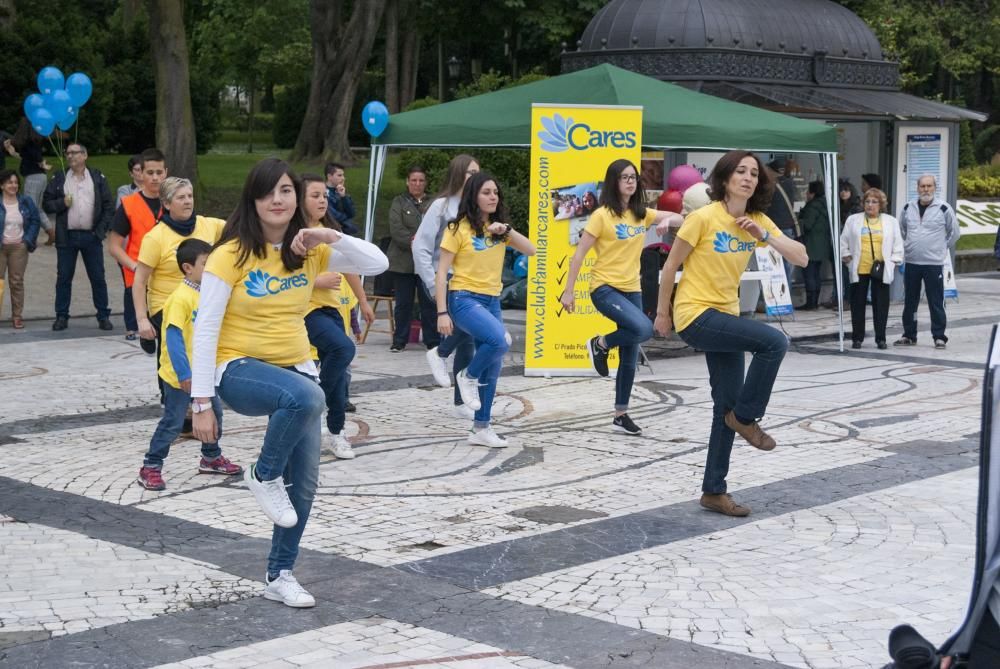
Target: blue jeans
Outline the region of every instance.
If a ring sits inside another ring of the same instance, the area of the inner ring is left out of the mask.
[[[163,414],[152,437],[149,447],[142,466],[161,469],[164,461],[168,455],[171,444],[180,434],[191,399],[189,393],[164,382],[164,405]],[[217,441],[212,443],[202,443],[201,454],[207,460],[213,460],[222,454]],[[218,397],[212,397],[212,408],[218,428],[218,438],[222,437],[222,406]]]
[[[705,352],[713,402],[713,414],[706,465],[703,481],[703,492],[710,494],[725,493],[729,463],[735,432],[725,425],[724,417],[731,409],[739,417],[755,420],[764,415],[778,371],[788,346],[788,340],[783,333],[763,323],[708,309],[677,334],[691,347]],[[744,379],[745,352],[751,352],[754,356]]]
[[[274,527],[267,572],[275,576],[283,569],[292,570],[298,553],[299,543],[308,519],[318,482],[322,414],[324,407],[324,393],[315,380],[291,368],[282,368],[251,358],[244,358],[229,363],[217,389],[220,397],[236,412],[248,416],[270,416],[261,451],[256,464],[256,471],[261,480],[273,480],[282,475],[288,488],[289,498],[298,516],[298,523],[292,528]]]
[[[605,284],[591,291],[591,300],[598,311],[618,325],[618,329],[604,337],[608,349],[619,347],[619,365],[616,377],[615,411],[627,411],[638,361],[639,344],[651,338],[653,333],[652,323],[642,310],[642,291],[625,293]]]
[[[466,368],[466,373],[469,378],[478,379],[481,408],[475,412],[474,428],[484,428],[490,425],[491,410],[504,355],[509,347],[506,342],[499,297],[461,290],[449,292],[448,298],[450,315],[456,327],[469,334],[475,343],[475,354]]]
[[[455,328],[452,335],[442,338],[436,350],[440,357],[447,358],[454,351],[455,355],[453,362],[453,372],[456,376],[460,371],[467,368],[475,353],[475,348],[472,337],[461,329]],[[457,383],[454,387],[454,405],[463,405]]]
[[[904,287],[905,291],[904,308],[902,318],[904,331],[903,335],[913,341],[917,341],[917,329],[916,312],[921,298],[921,281],[926,292],[931,322],[931,331],[933,339],[949,340],[944,334],[947,322],[944,304],[943,266],[939,265],[926,265],[906,263],[904,270]]]
[[[320,363],[320,385],[325,395],[327,411],[327,426],[331,433],[338,434],[343,430],[345,422],[345,407],[347,399],[347,370],[356,353],[356,346],[346,333],[342,317],[337,309],[330,307],[324,307],[311,311],[304,319],[310,342],[317,349]]]
[[[69,317],[72,286],[78,254],[82,256],[85,268],[91,285],[92,297],[98,320],[108,319],[110,315],[109,300],[104,265],[104,254],[102,242],[93,232],[84,230],[68,230],[67,243],[56,248],[57,258],[57,271],[55,305],[56,317]]]

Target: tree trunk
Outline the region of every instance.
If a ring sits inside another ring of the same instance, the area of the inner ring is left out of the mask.
[[[123,0],[122,6],[123,14],[123,22],[126,28],[130,28],[135,21],[140,15],[142,11],[142,0]]]
[[[400,109],[400,45],[399,34],[400,0],[387,0],[385,12],[385,104],[391,114],[397,113]]]
[[[368,0],[352,3],[351,19],[341,22],[345,0],[310,0],[310,16],[313,53],[313,65],[309,101],[292,156],[292,160],[313,159],[334,159],[351,165],[354,161],[349,146],[348,130],[354,99],[372,48],[385,7],[386,0]]]
[[[16,9],[14,0],[0,0],[0,28],[8,28],[14,25],[16,21]]]
[[[400,96],[399,103],[400,109],[405,109],[415,98],[417,74],[418,70],[421,38],[419,31],[415,29],[406,30],[403,41],[400,69]],[[417,4],[410,2],[407,7],[407,11],[404,15],[404,26],[412,26],[416,17]]]
[[[193,183],[197,183],[196,142],[190,93],[189,74],[189,60],[185,33],[183,0],[146,0],[149,13],[151,52],[153,62],[157,104],[156,123],[156,144],[166,155],[168,168],[171,175],[189,178]]]

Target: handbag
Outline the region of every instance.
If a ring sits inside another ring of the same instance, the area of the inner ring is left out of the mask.
[[[872,250],[873,263],[869,274],[872,279],[882,282],[883,280],[885,266],[884,261],[876,260],[875,257],[875,250],[872,238],[872,231],[869,223],[869,240]]]

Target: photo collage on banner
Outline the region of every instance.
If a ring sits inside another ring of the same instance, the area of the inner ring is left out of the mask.
[[[576,312],[568,314],[558,300],[566,285],[570,262],[590,214],[597,208],[606,169],[612,161],[624,158],[639,166],[642,158],[641,146],[642,107],[535,104],[532,109],[531,173],[529,219],[531,239],[538,253],[529,260],[525,361],[525,375],[584,376],[596,375],[587,355],[586,341],[596,333],[607,333],[614,330],[614,324],[597,312],[589,297],[589,277],[594,258],[593,251],[586,259],[575,287]],[[617,369],[617,355],[614,351],[609,359],[609,368]]]

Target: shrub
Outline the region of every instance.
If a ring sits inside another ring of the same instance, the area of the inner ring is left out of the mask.
[[[272,126],[272,137],[277,148],[286,149],[294,148],[305,114],[310,93],[308,84],[300,84],[286,87],[275,96],[275,111]]]
[[[1000,152],[1000,125],[991,125],[979,132],[975,139],[974,146],[975,157],[978,162],[983,163],[989,163],[997,152]]]

